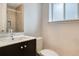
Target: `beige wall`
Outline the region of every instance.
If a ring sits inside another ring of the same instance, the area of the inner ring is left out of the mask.
[[[51,49],[56,51],[61,55],[79,55],[79,21],[77,22],[78,21],[67,22],[63,22],[49,23],[48,20],[48,4],[42,4],[42,34],[44,41],[44,48]]]
[[[6,32],[7,24],[7,17],[6,16],[7,12],[5,11],[7,11],[7,7],[6,3],[0,3],[0,32]]]

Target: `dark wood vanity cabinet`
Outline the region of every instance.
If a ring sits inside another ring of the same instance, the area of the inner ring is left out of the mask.
[[[7,46],[3,47],[0,48],[0,56],[35,56],[36,54],[36,39],[31,40],[27,41],[26,41],[19,43]]]
[[[18,44],[18,47],[22,54],[22,55],[27,56],[35,56],[36,54],[36,39],[35,39],[33,40],[32,40],[21,43]]]

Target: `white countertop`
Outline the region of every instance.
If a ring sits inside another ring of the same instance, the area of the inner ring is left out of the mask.
[[[35,37],[27,36],[15,36],[13,41],[11,38],[11,37],[4,38],[0,38],[0,47],[2,47],[14,44],[22,42],[31,40],[35,39]]]

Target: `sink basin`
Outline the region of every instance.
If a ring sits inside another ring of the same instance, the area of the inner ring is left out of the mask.
[[[29,39],[29,37],[27,36],[20,35],[22,36],[15,36],[13,38],[15,39],[13,40],[12,41],[12,37],[5,37],[0,38],[0,41],[5,42],[17,41],[27,39]]]
[[[2,37],[4,38],[0,38],[0,41],[4,42],[5,41],[11,41],[11,37]]]

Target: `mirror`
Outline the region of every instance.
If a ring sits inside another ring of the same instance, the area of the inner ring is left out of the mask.
[[[13,31],[14,32],[23,32],[24,31],[23,26],[23,4],[17,3],[8,3],[7,6],[7,32],[9,32],[11,28]]]
[[[13,32],[24,32],[24,25],[23,21],[24,23],[23,16],[23,4],[21,3],[0,3],[0,32],[3,32],[1,33],[6,32],[10,32],[11,28]]]

